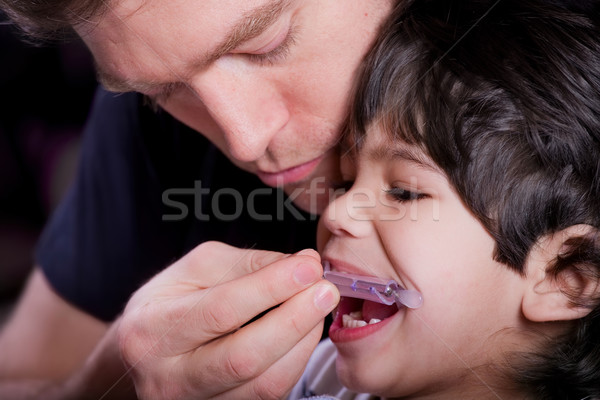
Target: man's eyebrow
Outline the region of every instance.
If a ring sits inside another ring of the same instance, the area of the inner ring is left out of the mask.
[[[161,84],[146,83],[130,81],[119,78],[102,68],[100,64],[95,63],[96,67],[95,67],[97,79],[99,82],[106,90],[114,92],[128,92],[132,91],[143,92],[148,92],[156,89],[162,86]]]
[[[196,63],[195,68],[201,68],[213,62],[237,47],[241,44],[253,38],[258,36],[274,23],[289,6],[294,0],[274,0],[246,12],[244,16],[236,23],[226,36],[224,40],[211,52]]]
[[[224,40],[211,52],[203,57],[192,65],[191,71],[204,68],[208,65],[237,47],[244,42],[256,37],[262,33],[275,22],[294,0],[274,0],[246,12],[244,16],[236,23],[226,36]],[[160,90],[165,84],[157,83],[132,81],[124,80],[112,74],[104,69],[100,64],[96,63],[96,72],[98,81],[109,91],[120,92],[126,92],[130,91],[145,92]]]

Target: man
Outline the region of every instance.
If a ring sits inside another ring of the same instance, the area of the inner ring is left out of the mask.
[[[0,398],[134,398],[129,377],[133,377],[137,394],[143,398],[279,398],[296,382],[321,333],[323,319],[337,303],[338,292],[320,277],[322,272],[318,255],[310,249],[291,255],[257,250],[264,248],[288,252],[307,247],[314,238],[310,218],[284,206],[287,217],[265,211],[267,201],[273,208],[288,205],[267,188],[281,185],[297,206],[315,214],[327,203],[329,188],[338,179],[336,145],[356,69],[393,5],[391,1],[256,0],[156,1],[71,2],[61,5],[2,0],[2,7],[27,30],[37,30],[41,22],[60,28],[60,19],[71,25],[91,50],[97,64],[99,79],[111,91],[139,91],[176,119],[138,107],[138,96],[116,96],[100,91],[90,118],[78,180],[41,240],[35,270],[14,315],[0,338]],[[129,295],[153,273],[192,249],[189,253],[165,269],[136,292],[120,317],[115,320]],[[227,157],[229,163],[198,135],[190,135],[189,128],[202,134]],[[235,203],[224,211],[219,201],[229,192]],[[202,167],[200,173],[187,173],[190,159]],[[257,176],[267,187],[263,186],[228,163]],[[247,324],[257,315],[281,303],[265,315]],[[240,249],[209,240],[218,240],[249,249]],[[206,190],[210,191],[212,202],[205,201]]]

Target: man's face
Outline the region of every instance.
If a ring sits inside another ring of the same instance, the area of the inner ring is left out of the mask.
[[[327,196],[313,196],[324,191],[339,177],[336,147],[341,125],[346,114],[355,71],[372,42],[379,26],[391,9],[391,0],[123,0],[115,2],[98,20],[78,26],[77,30],[92,51],[98,65],[100,78],[109,90],[124,91],[135,90],[155,98],[159,105],[179,120],[206,136],[238,166],[255,174],[269,186],[283,186],[288,194],[303,188],[305,193],[295,198],[296,204],[309,211],[318,211],[326,204]]]

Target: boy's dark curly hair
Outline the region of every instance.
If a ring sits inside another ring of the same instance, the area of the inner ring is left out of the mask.
[[[600,153],[600,6],[598,1],[487,0],[406,0],[398,5],[364,64],[346,131],[359,144],[370,124],[378,123],[394,138],[419,146],[440,166],[465,203],[496,240],[495,258],[520,274],[525,274],[524,265],[532,246],[543,237],[578,224],[591,226],[591,233],[565,243],[564,253],[547,269],[558,280],[565,271],[600,283]],[[544,352],[520,356],[512,380],[523,386],[535,399],[600,399],[600,299],[569,292],[572,303],[591,309],[587,317],[573,322],[569,333],[548,343]]]

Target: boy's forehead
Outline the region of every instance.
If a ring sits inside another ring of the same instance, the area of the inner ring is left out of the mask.
[[[348,154],[354,153],[355,156],[359,153],[366,155],[380,156],[382,157],[391,152],[394,147],[402,146],[401,142],[393,140],[391,135],[385,132],[385,129],[379,124],[373,123],[368,126],[365,132],[360,132],[349,129],[345,131],[340,144],[341,149]]]
[[[370,126],[365,135],[359,137],[360,144],[354,135],[347,135],[344,141],[344,153],[367,160],[388,162],[397,161],[407,161],[420,166],[426,169],[439,173],[441,169],[421,147],[409,144],[399,137],[386,132],[384,128],[376,124]]]

